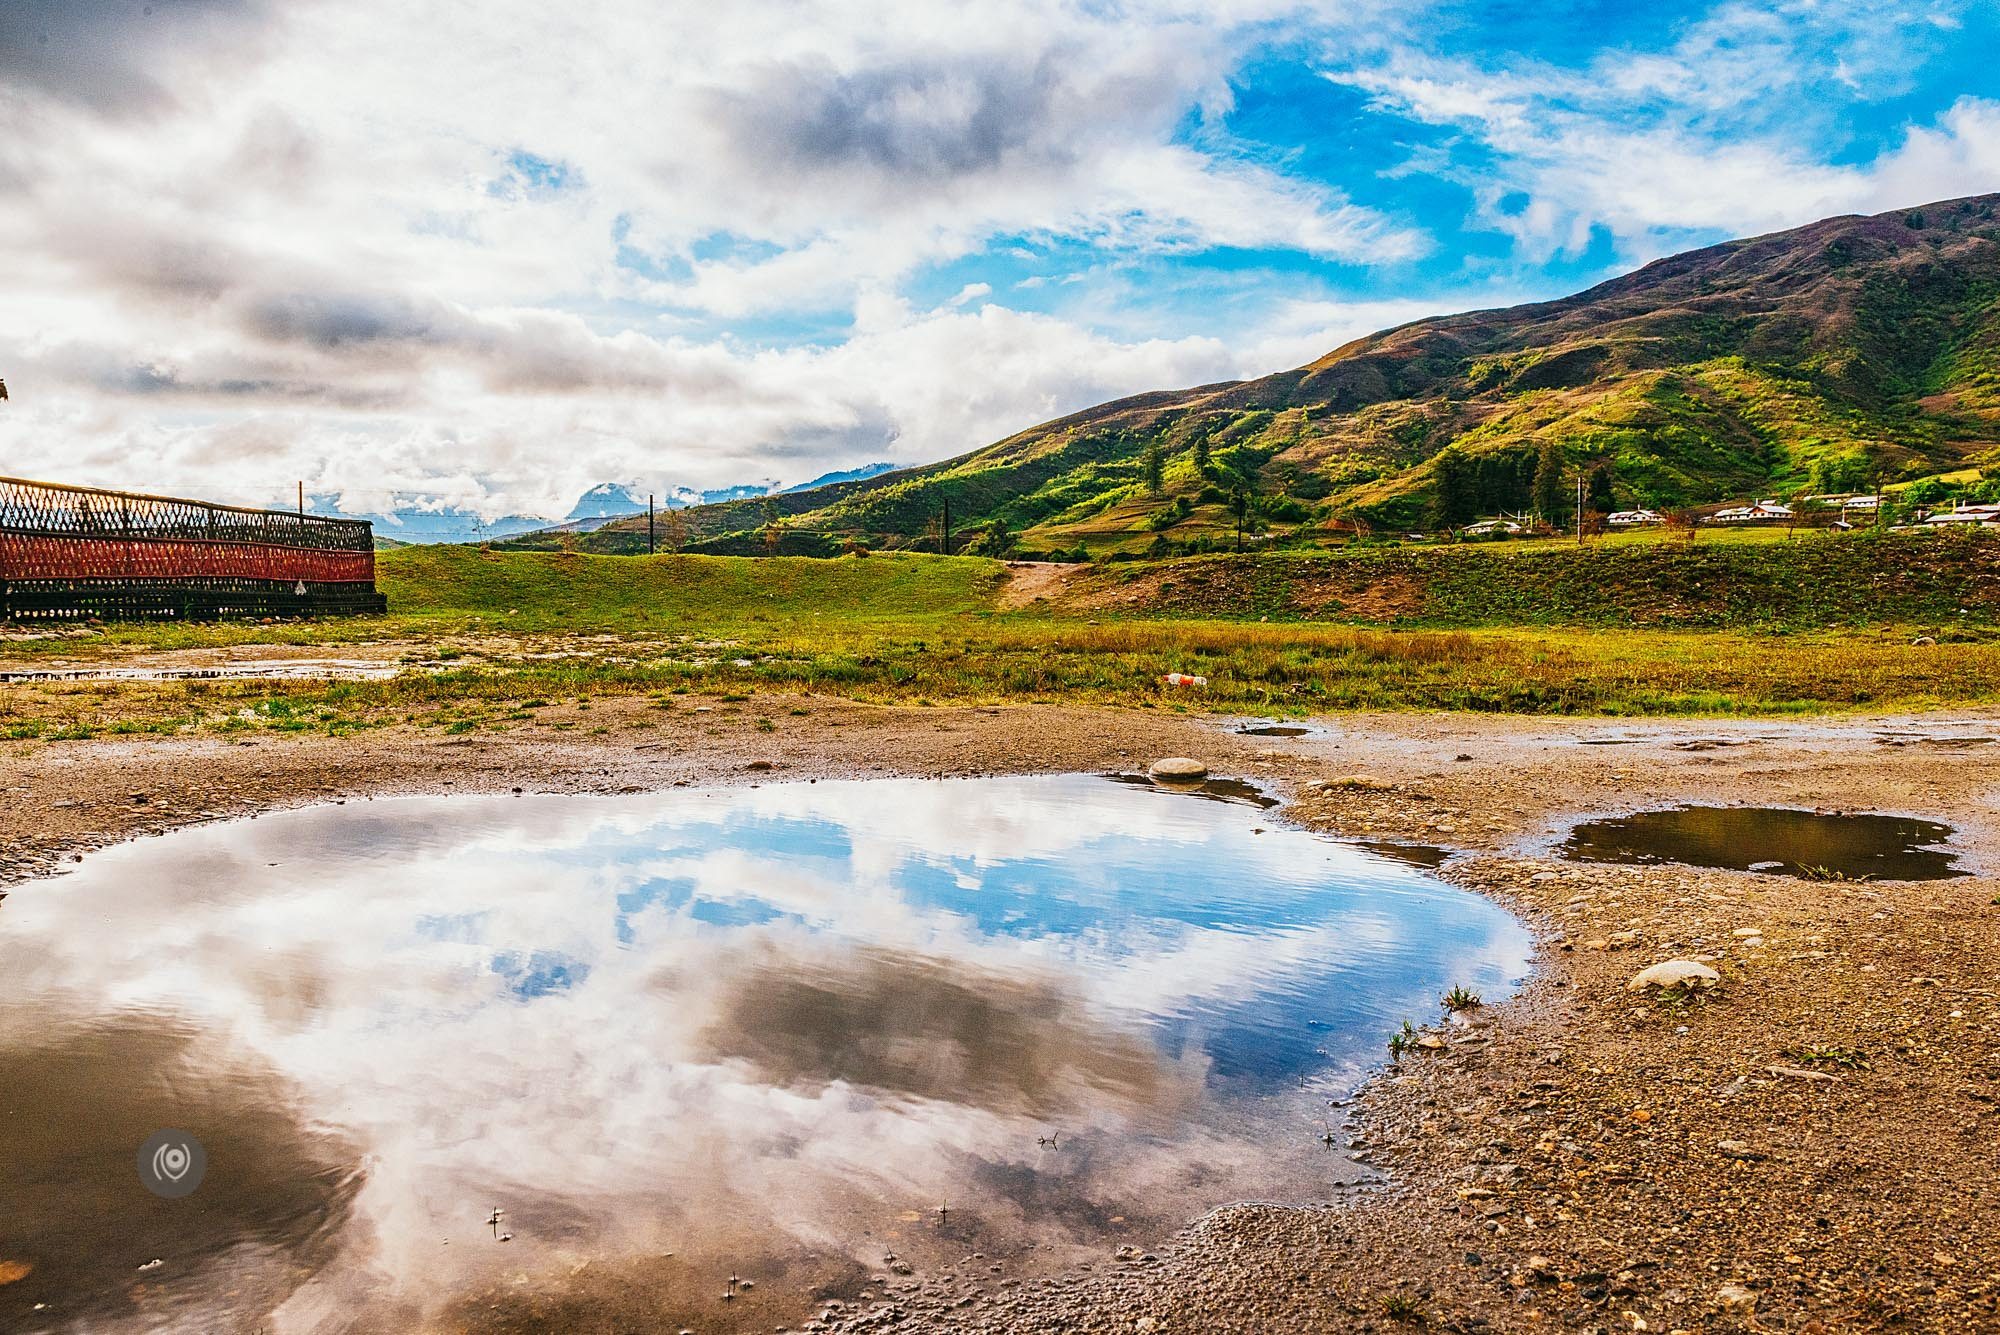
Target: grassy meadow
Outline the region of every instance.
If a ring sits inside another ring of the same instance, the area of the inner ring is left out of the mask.
[[[1000,561],[901,554],[832,559],[677,556],[634,558],[420,546],[381,553],[379,571],[391,615],[309,622],[120,625],[56,637],[0,640],[0,658],[17,665],[121,659],[131,653],[272,644],[391,658],[409,669],[389,680],[322,682],[223,681],[23,683],[0,686],[0,737],[61,739],[124,733],[348,730],[403,724],[462,733],[516,728],[557,718],[590,731],[589,702],[611,696],[649,698],[664,713],[686,694],[736,696],[819,694],[871,702],[925,704],[1059,702],[1282,715],[1368,708],[1605,715],[1734,714],[1937,708],[2000,698],[2000,641],[1988,574],[2000,542],[1921,535],[1902,546],[1821,535],[1789,545],[1759,538],[1732,549],[1635,559],[1631,543],[1597,553],[1480,547],[1435,554],[1358,553],[1354,558],[1213,558],[1079,570],[1058,600],[1009,610],[1000,595],[1009,571]],[[1355,624],[1337,595],[1389,583],[1411,594],[1392,624]],[[1206,676],[1202,689],[1164,686],[1167,671]]]

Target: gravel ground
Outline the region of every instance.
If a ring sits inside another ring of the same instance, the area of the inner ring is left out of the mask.
[[[1290,819],[1339,834],[1441,845],[1459,852],[1441,874],[1509,904],[1538,931],[1537,973],[1519,996],[1437,1030],[1444,1047],[1406,1056],[1348,1107],[1349,1151],[1375,1171],[1370,1184],[1323,1208],[1226,1207],[1158,1246],[1057,1275],[996,1275],[988,1265],[846,1282],[734,1315],[704,1329],[1083,1331],[1568,1330],[2000,1330],[2000,1173],[1993,1148],[2000,1125],[2000,786],[1995,716],[1641,725],[1447,716],[1341,717],[1312,737],[1284,741],[1233,735],[1227,721],[1080,709],[879,709],[814,698],[760,697],[747,703],[692,699],[665,716],[640,699],[549,711],[532,729],[498,736],[205,739],[12,744],[0,757],[0,887],[88,848],[197,821],[369,792],[612,791],[806,777],[1135,769],[1161,754],[1190,754],[1288,792]],[[1955,824],[1977,876],[1922,884],[1820,882],[1675,867],[1580,866],[1553,858],[1549,845],[1574,815],[1676,802],[1717,801],[1910,813]],[[1699,999],[1667,1004],[1625,986],[1646,965],[1688,956],[1709,960],[1723,981]],[[565,1305],[563,1319],[502,1322],[530,1329],[653,1329],[629,1296]]]

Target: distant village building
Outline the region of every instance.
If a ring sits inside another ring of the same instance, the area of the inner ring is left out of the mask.
[[[1923,523],[1928,526],[1971,525],[2000,528],[2000,505],[1992,504],[1962,505],[1948,511],[1940,511],[1925,517]]]
[[[1526,531],[1523,525],[1511,520],[1501,519],[1489,519],[1469,525],[1460,531],[1463,536],[1472,537],[1480,537],[1503,533],[1509,536],[1520,535]]]
[[[1616,527],[1630,527],[1660,524],[1664,522],[1664,516],[1656,510],[1641,509],[1613,512],[1607,516],[1607,524]]]
[[[1760,500],[1750,505],[1731,506],[1718,510],[1712,517],[1712,522],[1719,524],[1738,524],[1789,520],[1794,516],[1791,508],[1774,500]]]

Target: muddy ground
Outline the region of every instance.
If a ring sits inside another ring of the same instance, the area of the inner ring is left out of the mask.
[[[1225,1207],[1158,1246],[1063,1275],[1015,1281],[971,1265],[964,1274],[885,1274],[804,1308],[779,1300],[718,1319],[714,1329],[1081,1331],[1573,1330],[2000,1331],[2000,742],[2000,716],[1637,724],[1434,716],[1344,717],[1303,739],[1238,736],[1227,721],[1069,708],[893,709],[766,695],[746,703],[688,697],[668,714],[642,699],[551,709],[534,727],[496,736],[275,737],[9,744],[0,757],[0,885],[33,876],[90,847],[206,820],[359,794],[626,790],[813,777],[1135,769],[1161,754],[1189,754],[1286,792],[1292,820],[1339,834],[1441,845],[1461,852],[1440,874],[1508,903],[1538,930],[1537,972],[1519,996],[1439,1031],[1445,1047],[1402,1058],[1347,1109],[1352,1152],[1380,1176],[1328,1208]],[[1576,814],[1678,802],[1716,801],[1910,813],[1954,824],[1976,876],[1930,883],[1819,882],[1747,873],[1579,865],[1556,858],[1551,844]],[[468,1317],[471,1328],[649,1330],[642,1305],[584,1296]],[[1682,956],[1709,959],[1724,981],[1706,1000],[1664,1005],[1625,986],[1645,965]]]

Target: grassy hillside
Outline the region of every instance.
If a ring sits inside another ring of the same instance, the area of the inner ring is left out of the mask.
[[[1970,488],[2000,491],[2000,196],[1982,196],[1868,217],[1847,217],[1667,258],[1565,300],[1421,321],[1353,342],[1305,367],[1251,381],[1133,397],[1044,424],[956,459],[855,482],[686,512],[691,551],[832,554],[848,541],[932,550],[948,502],[959,550],[1173,554],[1233,540],[1240,508],[1248,525],[1278,535],[1396,529],[1537,506],[1537,469],[1556,472],[1566,515],[1578,471],[1600,475],[1598,504],[1674,509],[1755,495],[1858,490],[1988,463]],[[643,551],[643,521],[577,539],[584,551]]]

